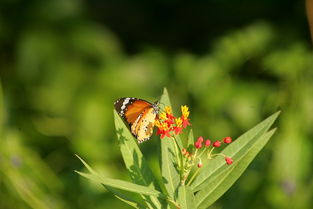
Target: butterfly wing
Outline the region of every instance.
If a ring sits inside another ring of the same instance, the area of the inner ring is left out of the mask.
[[[125,97],[127,98],[121,98],[117,100],[114,104],[115,108],[119,115],[125,119],[129,125],[133,124],[139,116],[146,108],[152,106],[152,104],[144,100],[135,98]]]
[[[153,104],[147,101],[141,99],[126,97],[128,98],[121,98],[117,100],[114,104],[116,110],[120,116],[124,118],[129,125],[132,133],[137,139],[139,143],[149,139],[153,132],[154,123],[157,113],[157,107]]]
[[[138,141],[140,143],[144,141],[149,140],[151,136],[153,133],[154,124],[157,114],[157,113],[153,107],[149,107],[144,110],[133,124],[131,127],[131,131]]]

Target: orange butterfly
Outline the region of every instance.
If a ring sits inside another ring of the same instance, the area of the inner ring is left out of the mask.
[[[118,113],[129,125],[131,133],[136,137],[139,143],[150,139],[150,138],[153,133],[154,123],[156,118],[159,111],[159,102],[151,103],[147,101],[140,99],[127,97],[125,98],[121,98],[117,100],[114,104],[115,108]]]

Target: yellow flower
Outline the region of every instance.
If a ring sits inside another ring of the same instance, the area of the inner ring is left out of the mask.
[[[182,122],[181,118],[176,118],[175,121],[177,126],[180,127],[182,126]]]
[[[167,113],[163,112],[159,114],[159,118],[162,120],[166,120],[167,118],[166,114]]]
[[[169,129],[168,125],[165,123],[163,123],[161,124],[162,128],[161,129],[165,131]]]
[[[165,112],[168,114],[172,114],[172,110],[170,106],[166,106],[165,108]]]
[[[188,111],[189,108],[185,105],[183,106],[181,106],[181,108],[182,114],[185,119],[188,118],[189,114],[189,109]]]
[[[161,124],[159,120],[156,120],[155,122],[155,126],[159,128],[161,127]]]

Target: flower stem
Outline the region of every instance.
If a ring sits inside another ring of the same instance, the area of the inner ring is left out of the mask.
[[[180,205],[170,198],[168,198],[167,201],[175,205],[176,208],[180,208]]]
[[[194,173],[192,177],[190,179],[187,184],[188,187],[197,175],[199,172],[200,168],[198,168]]]
[[[199,158],[205,153],[206,149],[202,149],[204,150],[199,154],[198,158]]]
[[[212,148],[208,154],[208,159],[211,159],[212,157],[211,153],[213,152],[214,148],[213,146]]]

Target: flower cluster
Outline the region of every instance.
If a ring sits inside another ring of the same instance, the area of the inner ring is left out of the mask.
[[[221,155],[225,158],[226,163],[229,165],[233,163],[233,159],[221,153],[216,154],[212,154],[213,149],[216,148],[220,147],[223,144],[229,144],[232,142],[232,138],[230,137],[226,137],[222,140],[217,140],[212,143],[210,139],[203,140],[205,139],[201,136],[194,142],[194,146],[196,150],[200,150],[201,148],[205,148],[207,149],[203,149],[202,154],[201,152],[200,157],[206,150],[207,152],[207,157],[208,159],[212,159],[214,156]],[[184,153],[188,153],[189,155],[188,151],[184,151],[184,149],[183,148],[182,152],[184,156]],[[201,167],[202,163],[198,164],[199,169]],[[196,152],[197,154],[197,151]]]
[[[180,117],[175,117],[172,112],[172,110],[169,106],[165,107],[165,111],[159,114],[158,118],[155,122],[155,126],[158,128],[157,133],[158,136],[159,134],[161,139],[165,137],[165,136],[170,137],[171,137],[171,133],[175,133],[176,135],[180,134],[183,130],[184,129],[191,125],[189,121],[189,108],[185,105],[186,106],[181,106],[181,110],[182,114]]]
[[[214,149],[219,147],[223,144],[229,144],[233,141],[231,137],[226,137],[221,140],[212,141],[209,139],[205,139],[201,136],[194,142],[194,146],[189,146],[188,149],[183,148],[179,145],[175,136],[181,133],[186,128],[191,125],[188,117],[190,113],[188,106],[181,106],[181,113],[182,113],[180,117],[175,117],[172,112],[171,108],[167,106],[164,111],[159,114],[157,120],[155,121],[155,125],[157,128],[157,135],[160,135],[161,140],[165,136],[173,139],[175,149],[174,149],[177,160],[176,163],[178,170],[180,170],[181,178],[181,183],[184,184],[188,178],[188,184],[190,184],[197,175],[199,171],[203,166],[202,160],[204,160],[202,156],[206,155],[208,161],[216,156],[223,156],[227,164],[230,165],[233,163],[233,159],[221,153],[213,153]],[[179,147],[182,148],[181,153],[179,153]],[[198,168],[193,172],[195,166]],[[189,179],[189,175],[193,173],[193,174]]]

